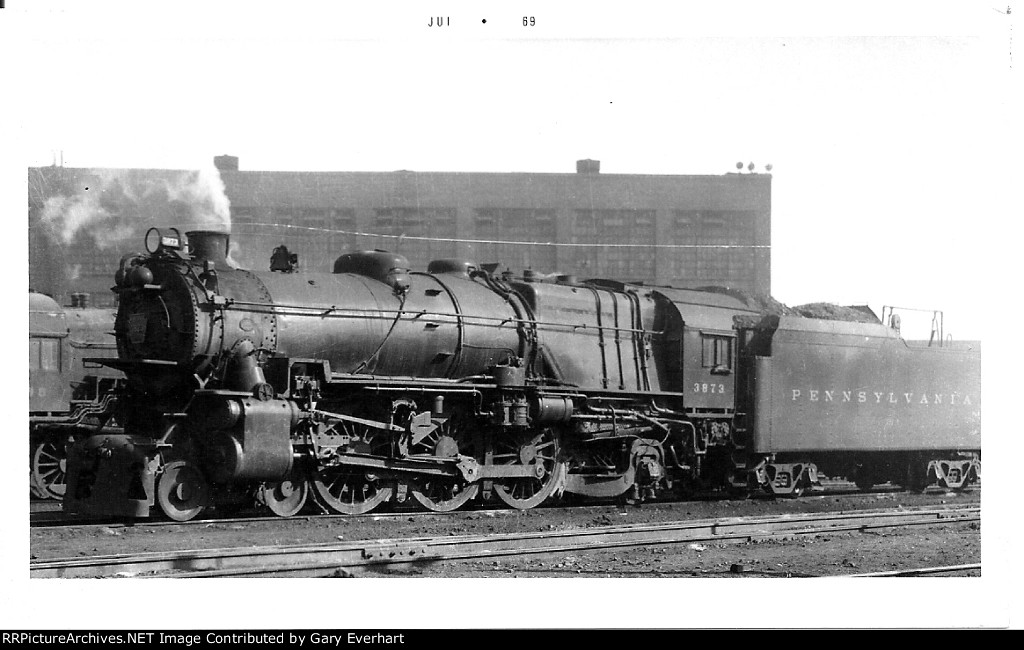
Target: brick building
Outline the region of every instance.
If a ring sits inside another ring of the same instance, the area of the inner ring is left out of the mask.
[[[413,269],[424,269],[432,259],[463,257],[482,263],[498,262],[515,272],[562,273],[679,286],[721,285],[761,293],[770,293],[770,174],[678,175],[601,174],[598,161],[579,160],[575,174],[427,172],[289,172],[239,171],[237,158],[221,155],[215,159],[229,203],[234,257],[244,268],[266,269],[272,249],[282,243],[298,254],[302,271],[328,271],[338,255],[351,250],[378,248],[405,254]],[[163,201],[152,199],[152,183],[172,184],[186,172],[167,170],[87,170],[50,167],[29,169],[30,285],[61,297],[73,291],[88,291],[103,305],[121,254],[139,248],[146,228],[187,221],[180,194],[164,192]],[[118,245],[83,231],[69,241],[58,241],[40,220],[63,197],[73,196],[91,184],[104,194],[104,215],[113,219],[101,234],[122,237]]]

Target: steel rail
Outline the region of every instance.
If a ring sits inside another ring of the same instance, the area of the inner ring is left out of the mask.
[[[952,565],[888,571],[853,574],[848,574],[841,577],[898,577],[922,575],[941,573],[955,573],[973,570],[980,570],[982,566],[981,563],[970,564]],[[832,576],[821,576],[824,577],[834,577]]]
[[[693,542],[739,542],[784,535],[802,535],[864,530],[878,528],[960,523],[980,520],[980,506],[930,509],[878,511],[866,513],[825,513],[743,518],[715,519],[640,525],[636,524],[533,533],[429,538],[368,540],[337,543],[197,550],[168,553],[149,553],[31,561],[30,577],[208,577],[273,575],[288,576],[341,574],[346,575],[390,566],[518,555]]]
[[[329,513],[306,513],[284,518],[269,514],[244,516],[209,516],[182,522],[157,518],[147,518],[128,521],[121,519],[106,519],[64,514],[60,508],[60,503],[52,501],[34,501],[39,506],[54,505],[54,510],[41,510],[30,513],[30,529],[40,530],[58,528],[97,527],[121,528],[138,527],[188,526],[264,522],[290,522],[338,519],[343,520],[355,517],[377,520],[401,519],[409,517],[448,518],[454,516],[470,514],[487,516],[520,515],[521,511],[502,507],[492,508],[478,506],[468,507],[452,512],[442,513],[408,508],[385,512],[374,512],[363,515],[353,515]],[[852,482],[824,479],[822,491],[807,492],[803,499],[823,496],[853,498],[874,494],[889,494],[903,491],[885,486],[878,486],[866,492],[854,487]],[[587,505],[571,507],[574,513],[586,513],[588,509],[619,505],[618,500],[592,498]],[[656,501],[658,505],[683,503],[690,501],[723,501],[706,494],[695,497]],[[965,488],[962,492],[970,494],[980,490],[980,481]],[[553,502],[538,509],[568,507]],[[866,514],[880,509],[863,509]],[[938,507],[932,505],[918,507]]]
[[[432,519],[445,519],[453,516],[470,514],[484,516],[519,515],[521,511],[506,508],[502,509],[467,509],[451,512],[438,512],[423,510],[405,510],[390,512],[375,512],[362,515],[339,514],[335,513],[301,514],[289,517],[282,517],[272,514],[237,517],[226,517],[199,518],[181,522],[167,519],[140,519],[131,521],[78,518],[41,519],[30,522],[30,529],[43,530],[63,528],[82,528],[93,527],[117,529],[126,528],[156,528],[172,526],[191,527],[218,525],[258,523],[280,523],[286,525],[326,520],[349,520],[358,519],[375,521],[379,520]]]

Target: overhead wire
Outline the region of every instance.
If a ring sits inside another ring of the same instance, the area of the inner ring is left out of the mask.
[[[583,248],[603,247],[616,248],[670,249],[771,249],[771,244],[676,244],[630,243],[578,242],[543,241],[528,241],[419,236],[415,235],[375,233],[278,223],[237,222],[232,225],[233,229],[245,227],[278,228],[297,231],[305,231],[309,234],[334,234],[387,239],[466,243],[477,244],[552,246]],[[258,232],[245,234],[258,235]]]

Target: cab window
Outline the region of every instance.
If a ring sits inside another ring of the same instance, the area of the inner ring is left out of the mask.
[[[60,371],[61,367],[60,340],[55,338],[30,338],[29,343],[29,370]]]
[[[703,335],[702,339],[703,343],[703,367],[726,372],[732,370],[732,337],[725,336]]]
[[[40,361],[41,339],[29,339],[29,366],[30,370],[38,370],[40,367]]]
[[[52,371],[60,371],[60,339],[43,339],[41,349],[41,366],[43,370]]]

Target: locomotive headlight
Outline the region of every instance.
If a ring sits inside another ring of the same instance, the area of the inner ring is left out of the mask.
[[[186,241],[178,230],[174,228],[167,228],[164,232],[154,227],[148,230],[145,236],[145,246],[148,253],[153,254],[161,250],[171,249],[172,250],[181,250],[184,248]]]

